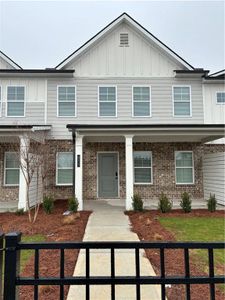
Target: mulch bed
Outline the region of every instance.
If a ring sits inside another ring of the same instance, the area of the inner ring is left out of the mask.
[[[211,213],[206,210],[195,210],[190,213],[186,214],[180,210],[174,210],[167,214],[163,214],[155,210],[153,211],[147,211],[143,213],[135,212],[129,212],[125,213],[129,216],[132,226],[132,230],[139,235],[140,240],[151,241],[176,241],[175,236],[169,231],[164,228],[159,222],[158,217],[183,217],[187,218],[194,217],[224,217],[224,211],[216,211],[215,213]],[[165,259],[166,275],[184,275],[184,250],[175,250],[167,249],[165,252]],[[191,285],[191,300],[197,300],[201,299],[210,300],[209,285]],[[171,287],[166,289],[168,300],[181,300],[185,299],[185,286],[181,285],[172,285]],[[160,261],[159,250],[151,249],[153,250],[146,250],[146,256],[150,261],[157,275],[160,275]],[[190,266],[190,270],[191,276],[204,275],[208,276],[208,274],[201,271],[196,262],[191,259]],[[225,298],[224,294],[216,287],[216,300],[224,300]]]
[[[19,231],[23,233],[23,235],[32,235],[39,234],[44,235],[47,241],[55,241],[59,242],[66,241],[82,241],[88,219],[91,212],[84,211],[80,212],[80,217],[76,219],[74,224],[66,225],[62,225],[62,221],[63,217],[62,214],[67,208],[67,201],[60,200],[55,202],[54,212],[48,216],[41,207],[36,223],[32,224],[30,223],[27,215],[18,216],[13,213],[0,213],[0,229],[5,233],[13,231]],[[59,269],[60,255],[59,250],[41,250],[39,260],[39,276],[50,277],[59,277]],[[65,276],[72,276],[78,255],[78,250],[65,250]],[[39,300],[52,300],[59,299],[59,287],[53,286],[39,286]],[[32,256],[28,261],[24,269],[20,275],[24,277],[34,276],[34,257]],[[20,288],[20,300],[28,300],[33,299],[33,287],[26,286]],[[69,287],[65,285],[64,298],[66,299]]]

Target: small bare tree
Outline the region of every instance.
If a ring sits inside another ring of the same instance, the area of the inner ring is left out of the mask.
[[[29,222],[33,223],[36,221],[42,199],[39,192],[39,183],[41,178],[42,188],[46,180],[47,175],[49,171],[52,166],[52,161],[49,157],[50,153],[50,149],[49,145],[46,141],[45,134],[41,137],[42,142],[36,142],[32,140],[33,134],[25,137],[22,142],[19,153],[19,157],[20,167],[22,171],[26,184],[26,209],[28,213]],[[36,186],[37,190],[35,202],[34,206],[31,205],[30,200],[30,189],[32,181],[35,175],[36,177]],[[31,213],[33,208],[33,214]]]

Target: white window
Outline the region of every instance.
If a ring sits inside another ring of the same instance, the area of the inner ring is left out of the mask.
[[[100,86],[99,89],[99,116],[102,117],[116,117],[117,113],[116,94],[116,87],[114,86]]]
[[[174,86],[173,89],[173,103],[174,107],[173,108],[174,112],[174,116],[182,117],[186,117],[191,116],[191,90],[189,86]]]
[[[25,113],[25,87],[23,86],[8,86],[7,89],[7,116],[12,117],[24,117]]]
[[[217,104],[225,104],[225,92],[218,92],[216,93],[217,97]]]
[[[176,151],[175,154],[175,158],[176,178],[176,183],[179,184],[193,184],[194,182],[194,174],[193,157],[193,153],[190,151]]]
[[[150,87],[142,86],[136,86],[134,87],[133,88],[133,116],[136,117],[147,117],[151,116],[150,101]]]
[[[4,166],[4,185],[11,186],[15,186],[19,185],[19,171],[20,173],[19,160],[18,153],[14,152],[7,152],[5,153]]]
[[[139,184],[148,184],[152,183],[152,153],[148,151],[134,151],[134,183]]]
[[[75,117],[76,115],[76,95],[75,86],[58,86],[58,116],[61,117]]]
[[[61,152],[57,153],[57,160],[56,165],[57,163],[56,170],[56,184],[59,185],[72,185],[73,181],[73,153],[71,152]]]

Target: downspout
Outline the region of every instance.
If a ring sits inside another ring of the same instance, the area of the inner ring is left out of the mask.
[[[74,129],[72,132],[73,149],[73,175],[72,173],[73,182],[72,197],[75,197],[75,169],[76,157],[76,153],[75,148],[76,150],[75,143],[75,139],[76,135]]]

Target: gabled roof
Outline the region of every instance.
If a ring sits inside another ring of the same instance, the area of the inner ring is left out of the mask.
[[[110,23],[95,35],[80,47],[76,50],[60,63],[56,66],[56,69],[60,69],[64,67],[71,61],[74,59],[84,51],[95,43],[103,36],[107,33],[114,29],[117,25],[125,21],[126,22],[137,30],[141,33],[148,39],[152,41],[158,46],[166,52],[177,61],[181,64],[187,69],[192,70],[195,68],[180,56],[155,36],[125,12],[118,17]]]
[[[214,78],[215,78],[219,79],[223,77],[224,79],[225,73],[225,69],[224,69],[222,70],[221,70],[209,75],[209,77]]]
[[[22,70],[22,67],[20,66],[8,56],[4,53],[1,51],[0,52],[0,57],[4,60],[10,65],[13,67],[13,68]]]

